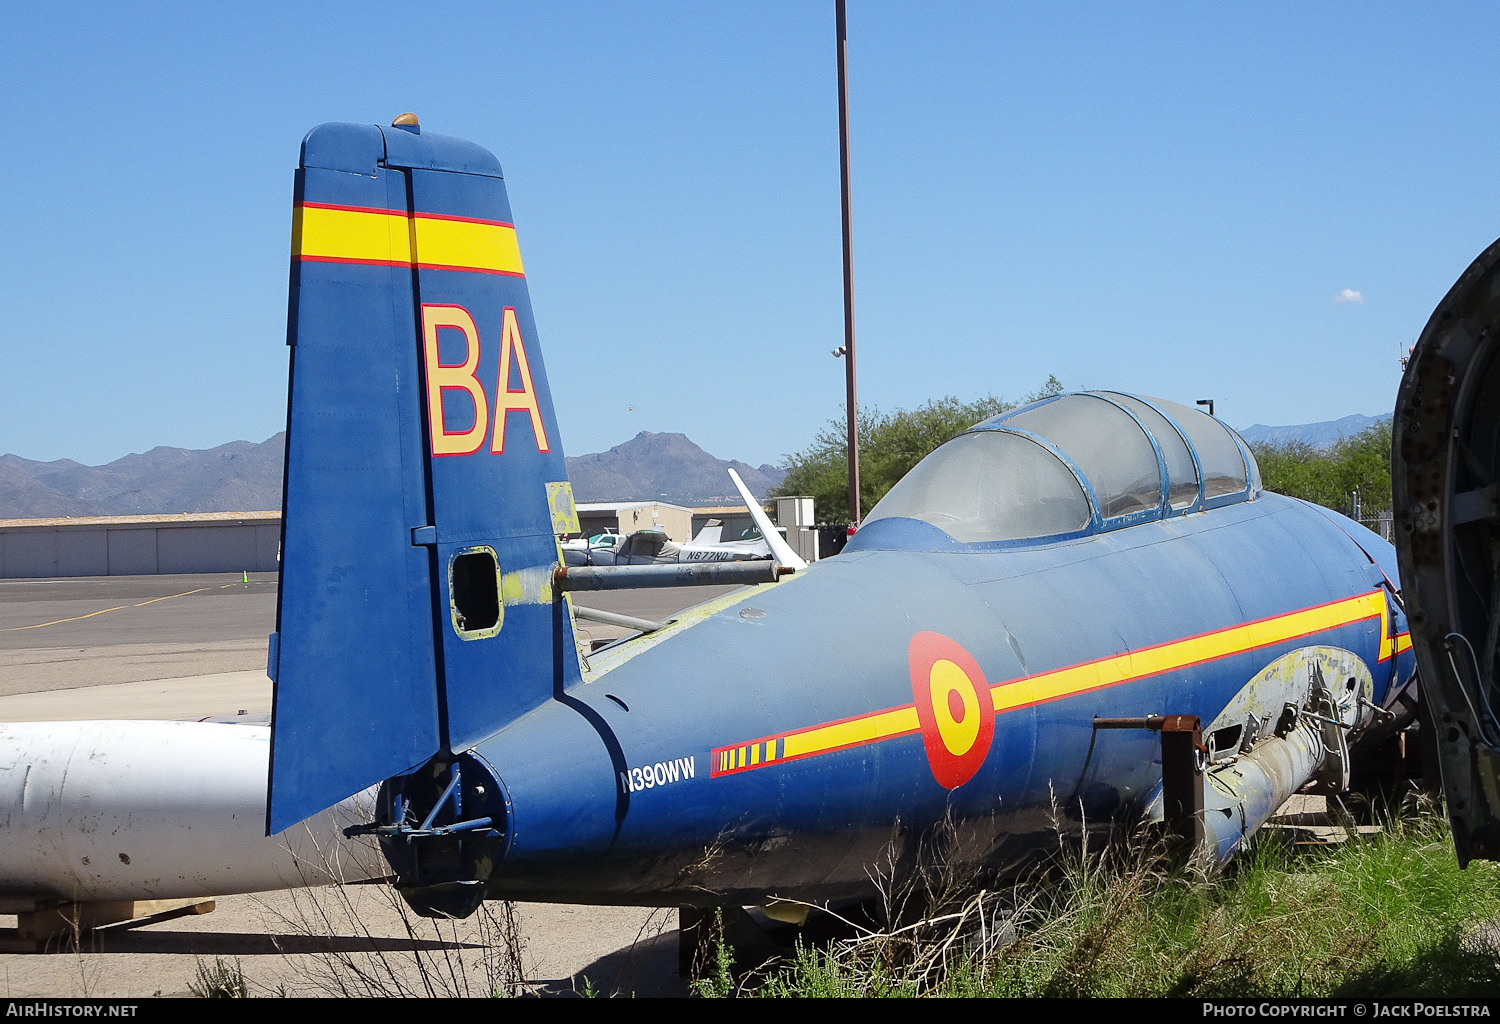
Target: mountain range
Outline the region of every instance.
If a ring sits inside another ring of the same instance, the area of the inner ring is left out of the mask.
[[[786,477],[786,471],[768,464],[756,468],[742,462],[721,460],[709,455],[682,433],[654,433],[643,431],[629,441],[601,453],[573,457],[565,460],[577,502],[651,499],[686,505],[737,504],[741,502],[726,470],[734,468],[753,494],[762,499]]]
[[[42,463],[7,454],[0,457],[0,519],[49,518],[169,513],[280,510],[285,434],[279,433],[260,443],[238,441],[205,450],[159,447],[93,468],[68,459]],[[656,500],[691,506],[738,503],[726,470],[733,466],[756,496],[762,498],[786,477],[782,469],[714,458],[681,433],[643,433],[604,452],[566,459],[577,502]],[[1254,425],[1240,432],[1248,442],[1280,444],[1297,440],[1322,449],[1390,418],[1355,415],[1335,420],[1288,426]]]
[[[1246,441],[1253,444],[1262,443],[1280,445],[1295,441],[1305,443],[1316,449],[1326,449],[1344,438],[1356,435],[1372,426],[1392,419],[1391,412],[1377,417],[1354,414],[1336,420],[1289,426],[1270,426],[1256,424],[1239,432]]]
[[[238,441],[205,450],[159,447],[93,468],[68,459],[40,463],[9,454],[0,456],[0,519],[82,517],[169,513],[280,510],[285,433],[278,433],[261,443]],[[786,474],[772,465],[753,467],[741,462],[715,459],[682,434],[644,432],[606,452],[566,459],[577,502],[652,499],[687,505],[739,503],[726,469],[734,467],[757,497],[764,497]]]

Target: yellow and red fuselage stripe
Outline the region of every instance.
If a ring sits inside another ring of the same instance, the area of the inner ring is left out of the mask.
[[[1002,714],[1178,670],[1302,638],[1376,618],[1381,623],[1381,663],[1410,649],[1410,634],[1389,635],[1388,608],[1384,592],[1379,590],[1178,640],[987,685],[996,715]],[[717,748],[711,752],[711,775],[726,775],[918,733],[921,727],[915,702]]]
[[[525,277],[514,226],[507,223],[424,213],[304,202],[295,205],[291,255],[298,261],[342,263],[465,271],[519,277]]]

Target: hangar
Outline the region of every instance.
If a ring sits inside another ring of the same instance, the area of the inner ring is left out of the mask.
[[[281,526],[280,511],[228,512],[0,520],[0,579],[222,572],[275,572],[278,568]],[[659,501],[585,502],[577,506],[584,537],[608,531],[624,534],[659,526],[672,541],[686,542],[712,518],[724,522],[726,536],[737,536],[751,521],[742,506],[692,508]],[[788,542],[807,560],[817,559],[816,531],[812,529],[811,498],[777,498],[775,520],[788,527]]]
[[[258,571],[277,571],[282,518],[279,511],[250,511],[246,512],[189,513],[108,517],[0,520],[0,578],[27,578]]]

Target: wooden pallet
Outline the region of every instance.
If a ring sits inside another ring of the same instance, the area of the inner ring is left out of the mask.
[[[0,914],[15,914],[18,920],[17,928],[0,928],[0,952],[12,953],[62,951],[76,947],[79,938],[97,929],[128,924],[133,926],[212,912],[217,906],[214,900],[192,899],[85,902],[0,898]]]

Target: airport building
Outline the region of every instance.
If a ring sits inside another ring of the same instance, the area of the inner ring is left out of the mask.
[[[651,528],[660,528],[670,540],[680,543],[690,540],[694,526],[694,510],[683,506],[657,501],[628,501],[624,502],[585,502],[576,504],[582,536],[587,537],[608,532],[624,535]]]
[[[0,578],[22,578],[258,571],[277,571],[282,517],[279,511],[257,512],[193,513],[86,518],[0,520]]]
[[[224,572],[275,572],[278,568],[281,526],[280,511],[254,511],[73,518],[0,520],[0,579]],[[577,506],[583,537],[611,531],[622,535],[658,527],[673,541],[686,542],[713,518],[722,522],[724,539],[738,538],[753,522],[741,505],[694,509],[661,501],[585,502]],[[809,562],[818,558],[817,531],[812,526],[812,498],[777,498],[774,519],[787,529],[788,543]]]

